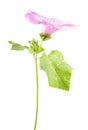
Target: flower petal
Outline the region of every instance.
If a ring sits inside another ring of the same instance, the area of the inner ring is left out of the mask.
[[[44,19],[42,22],[43,26],[44,24],[43,32],[50,34],[51,34],[56,31],[61,29],[62,22],[63,24],[64,22],[63,21],[53,18],[49,18],[51,19]],[[45,27],[45,31],[44,29]]]
[[[43,26],[43,33],[48,33],[49,35],[58,30],[60,30],[64,28],[65,27],[72,27],[72,28],[76,27],[74,24],[66,23],[61,20],[53,18],[47,18],[36,13],[32,11],[28,10],[28,12],[25,16],[31,23],[36,24],[42,24]]]
[[[40,24],[43,20],[44,19],[46,18],[32,11],[28,10],[28,13],[25,14],[25,16],[28,20],[30,22],[34,24]]]
[[[49,34],[49,35],[58,30],[58,28],[57,28],[51,24],[50,23],[46,25],[44,23],[43,29],[43,33],[45,33]]]

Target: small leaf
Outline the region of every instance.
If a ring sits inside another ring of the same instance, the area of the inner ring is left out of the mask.
[[[39,53],[44,51],[44,47],[43,49],[40,45],[38,48],[38,53]]]
[[[29,47],[20,45],[21,44],[16,43],[12,41],[7,41],[12,45],[11,50],[18,50],[21,51],[19,50],[29,49]]]
[[[32,41],[28,41],[29,45],[30,43],[30,48],[29,49],[30,53],[35,54],[37,54],[45,50],[43,49],[45,48],[43,48],[39,45],[37,40],[33,38]]]
[[[53,86],[52,87],[61,89],[66,90],[68,91],[70,86],[70,81],[72,68],[64,61],[64,57],[63,57],[62,53],[56,50],[54,50],[48,55],[47,55],[44,53],[40,58],[40,68],[45,71],[48,77],[49,86]]]

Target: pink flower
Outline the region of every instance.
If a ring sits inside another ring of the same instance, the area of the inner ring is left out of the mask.
[[[49,35],[50,35],[54,32],[62,29],[65,27],[69,27],[73,28],[76,26],[74,24],[66,23],[60,20],[53,18],[47,18],[36,13],[32,11],[28,10],[28,11],[25,15],[25,16],[28,20],[30,22],[34,24],[42,24],[43,26],[43,33],[45,33]]]

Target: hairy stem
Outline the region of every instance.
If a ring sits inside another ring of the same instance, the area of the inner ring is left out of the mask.
[[[39,90],[38,77],[38,66],[37,59],[37,55],[34,55],[35,64],[36,76],[36,113],[35,117],[34,130],[36,130],[38,117],[38,94]]]

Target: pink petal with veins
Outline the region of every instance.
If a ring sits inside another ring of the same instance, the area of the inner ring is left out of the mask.
[[[40,24],[42,20],[44,17],[32,11],[28,10],[28,13],[25,14],[25,16],[28,20],[30,22],[34,24]]]
[[[25,16],[29,21],[30,22],[34,24],[42,24],[43,26],[43,33],[48,33],[50,35],[54,32],[58,30],[60,30],[64,28],[65,27],[69,27],[73,28],[76,27],[74,24],[66,23],[60,20],[53,18],[47,18],[38,14],[34,12],[29,10],[29,11]]]

